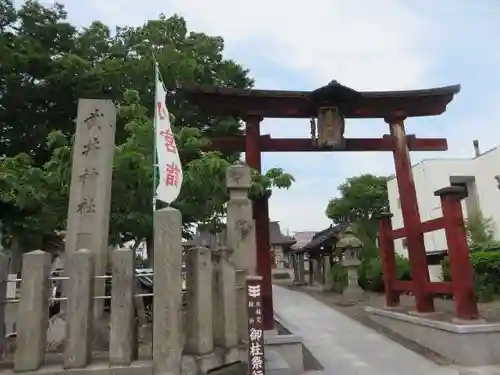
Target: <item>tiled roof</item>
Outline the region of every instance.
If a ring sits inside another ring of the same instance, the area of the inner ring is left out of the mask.
[[[301,232],[296,232],[293,237],[296,241],[296,242],[292,247],[292,249],[299,249],[301,248],[311,241],[316,233],[319,233],[316,231],[303,231]]]
[[[200,231],[198,229],[192,240],[189,241],[189,245],[194,246],[202,246],[210,248],[214,248],[221,245],[225,244],[225,229],[221,233],[215,234],[211,233],[207,231]],[[283,235],[279,226],[279,222],[275,221],[269,223],[270,239],[270,245],[282,245],[291,244],[295,243],[295,239],[289,236]]]
[[[278,245],[293,244],[297,241],[292,237],[288,236],[282,234],[278,221],[272,221],[274,222],[270,222],[269,226],[270,234],[270,241],[271,245]]]
[[[317,233],[308,244],[307,244],[302,247],[306,250],[312,249],[331,239],[345,230],[348,224],[340,224],[335,226],[331,226],[323,231]]]

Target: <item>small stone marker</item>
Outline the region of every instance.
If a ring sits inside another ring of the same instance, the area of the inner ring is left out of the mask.
[[[247,276],[246,279],[247,309],[248,323],[248,375],[265,375],[264,350],[264,336],[262,310],[262,297],[261,293],[262,287],[262,276]]]

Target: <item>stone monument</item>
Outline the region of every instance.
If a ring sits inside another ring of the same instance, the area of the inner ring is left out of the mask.
[[[65,255],[74,253],[80,249],[88,249],[95,254],[94,269],[94,275],[104,275],[108,258],[108,238],[112,179],[113,159],[115,148],[116,108],[111,100],[89,99],[79,99],[78,104],[78,110],[76,124],[76,133],[73,150],[73,160],[68,209],[67,230],[65,244]],[[104,280],[96,280],[94,292],[98,295],[104,295]],[[103,299],[95,301],[95,315],[100,315],[103,309]]]

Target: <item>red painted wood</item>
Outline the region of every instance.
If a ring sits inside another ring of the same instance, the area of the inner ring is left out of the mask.
[[[412,292],[413,290],[413,285],[412,281],[402,280],[395,280],[393,283],[393,289],[399,292]]]
[[[381,261],[383,269],[383,274],[385,290],[386,305],[390,307],[394,307],[399,305],[399,294],[395,288],[396,278],[396,264],[395,257],[394,242],[391,238],[392,230],[391,214],[386,214],[380,217],[379,226],[379,244],[381,251]]]
[[[430,293],[437,294],[444,294],[453,295],[453,288],[452,283],[448,282],[433,282],[428,285],[428,289]]]
[[[263,152],[338,152],[355,151],[359,152],[364,151],[392,151],[394,150],[392,137],[386,135],[382,138],[356,138],[346,139],[346,147],[342,149],[324,148],[319,148],[313,145],[311,139],[305,138],[272,138],[268,135],[264,135],[259,138],[260,150]],[[244,152],[249,141],[245,136],[236,136],[232,137],[220,137],[212,139],[210,145],[205,149],[224,151],[233,151]],[[446,139],[418,138],[410,135],[407,136],[408,148],[413,151],[446,151],[448,148]]]
[[[479,314],[475,297],[474,287],[473,270],[469,257],[469,251],[463,217],[460,197],[455,195],[441,195],[441,205],[445,223],[445,230],[448,248],[448,253],[450,261],[450,267],[454,296],[454,300],[457,318],[465,320],[473,320],[478,318]]]
[[[422,222],[418,229],[421,233],[426,233],[438,230],[444,228],[444,219],[441,217]],[[397,239],[406,237],[405,230],[404,226],[403,228],[394,229],[392,237],[393,239]]]
[[[260,172],[261,170],[260,132],[260,123],[263,119],[257,116],[256,116],[252,116],[247,118],[246,125],[246,136],[241,137],[241,151],[245,153],[246,163],[252,168]],[[224,149],[217,147],[217,150],[224,151]],[[213,146],[217,146],[212,142]],[[238,151],[236,150],[230,150],[233,151]]]
[[[404,120],[400,118],[395,118],[387,121],[389,123],[391,134],[394,139],[394,149],[393,154],[394,158],[404,226],[408,243],[408,255],[411,269],[413,284],[413,293],[415,297],[417,311],[423,313],[434,312],[434,303],[432,295],[428,292],[426,287],[430,282],[423,233],[420,231],[421,223],[411,165],[404,126]]]
[[[256,234],[257,258],[257,274],[263,277],[262,286],[262,301],[263,325],[265,330],[270,330],[274,329],[274,316],[273,311],[272,288],[270,254],[268,200],[266,197],[258,200],[253,200],[253,214],[255,222]],[[252,168],[260,172],[261,171],[260,128],[261,117],[257,116],[250,116],[246,118],[246,135],[243,139],[245,143],[245,147],[246,163]]]
[[[193,104],[198,105],[204,114],[225,115],[243,117],[250,114],[259,115],[266,118],[310,118],[317,115],[317,106],[311,101],[310,92],[296,91],[257,90],[222,88],[209,89],[191,88],[182,88],[183,96]],[[430,116],[442,114],[446,109],[447,105],[459,91],[458,85],[447,88],[399,92],[360,92],[364,99],[357,103],[351,102],[343,106],[343,115],[347,118],[385,118],[389,116],[394,116],[395,112],[402,116],[408,117],[419,116]]]
[[[429,293],[436,294],[446,294],[453,295],[453,287],[451,283],[447,282],[433,282],[428,284],[427,289]],[[400,292],[413,292],[413,282],[405,280],[394,280],[392,287],[395,291]]]

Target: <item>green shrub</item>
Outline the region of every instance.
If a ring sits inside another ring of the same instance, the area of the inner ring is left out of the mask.
[[[348,282],[347,270],[339,263],[335,263],[331,268],[328,274],[328,276],[330,279],[332,287],[332,291],[336,293],[342,293],[346,287]]]
[[[500,252],[494,251],[477,251],[470,254],[470,258],[474,271],[474,278],[476,298],[483,302],[492,300],[495,296],[500,294]],[[443,274],[443,279],[446,281],[451,281],[450,262],[447,256],[441,263]]]
[[[384,290],[383,270],[380,257],[378,256],[374,258],[363,260],[359,269],[359,283],[362,288],[369,291],[378,292],[383,292]],[[408,259],[405,258],[399,255],[396,255],[396,271],[397,279],[402,280],[411,280],[411,272]]]

